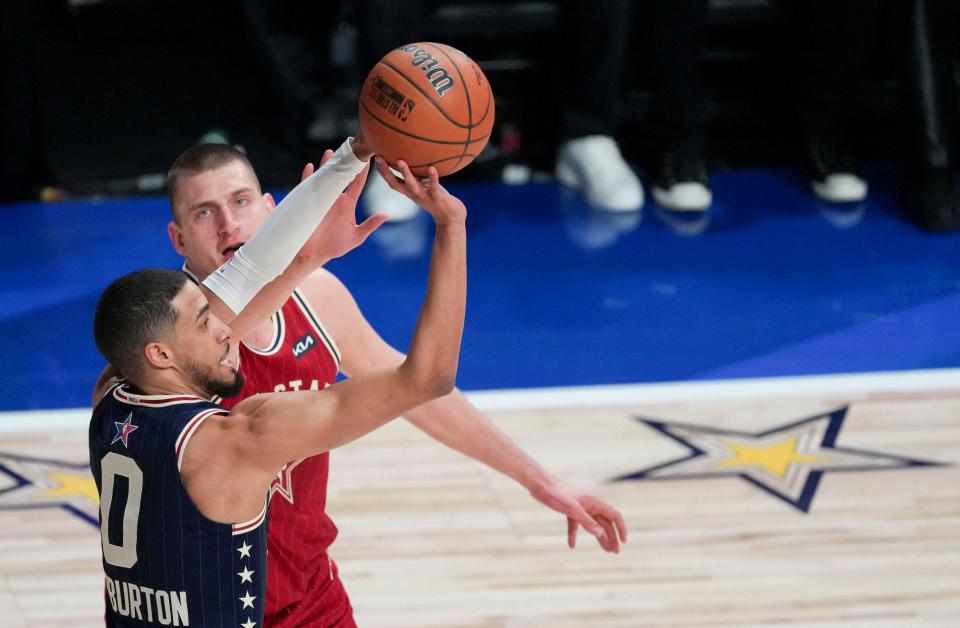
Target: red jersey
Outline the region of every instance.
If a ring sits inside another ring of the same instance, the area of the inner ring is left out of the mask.
[[[351,608],[326,551],[336,537],[337,529],[325,512],[329,454],[325,453],[287,463],[273,482],[268,533],[268,564],[265,626],[335,625],[340,621],[352,626]],[[245,380],[241,395],[221,402],[227,409],[253,394],[297,390],[319,390],[334,382],[339,369],[340,355],[333,341],[301,294],[296,290],[272,319],[274,327],[271,342],[262,351],[241,343],[239,349],[239,369]]]

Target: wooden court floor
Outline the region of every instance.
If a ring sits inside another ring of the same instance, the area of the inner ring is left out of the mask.
[[[960,388],[843,390],[834,385],[827,394],[805,391],[734,397],[701,392],[688,398],[680,387],[668,398],[626,402],[612,394],[609,406],[595,395],[589,403],[524,403],[511,410],[501,403],[488,416],[548,468],[621,508],[630,528],[629,542],[619,555],[606,555],[584,536],[576,551],[565,548],[565,523],[508,480],[437,444],[401,420],[333,454],[329,507],[342,533],[332,549],[362,626],[841,626],[845,627],[960,626]],[[103,626],[98,530],[80,515],[97,512],[88,492],[93,481],[72,463],[86,463],[86,426],[79,422],[75,428],[49,427],[0,435],[0,626]]]

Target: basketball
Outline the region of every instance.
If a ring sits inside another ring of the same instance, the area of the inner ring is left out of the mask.
[[[448,175],[465,167],[482,151],[490,138],[495,116],[494,96],[485,75],[476,63],[459,50],[445,44],[422,42],[402,46],[388,53],[372,68],[363,84],[359,104],[359,118],[362,131],[373,151],[391,164],[404,159],[416,176],[426,176],[428,166],[435,166],[440,176]]]

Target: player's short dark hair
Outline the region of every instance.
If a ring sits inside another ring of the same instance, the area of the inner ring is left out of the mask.
[[[148,343],[166,338],[171,333],[179,315],[172,302],[187,282],[187,276],[183,273],[165,269],[145,269],[128,274],[112,282],[102,293],[96,306],[94,321],[94,340],[101,354],[127,379],[137,381],[144,372],[143,349]]]
[[[167,173],[166,184],[167,195],[176,220],[175,198],[179,181],[183,176],[193,176],[217,169],[235,161],[239,161],[247,166],[259,190],[259,183],[254,168],[245,153],[241,150],[229,144],[211,143],[203,143],[192,146],[185,151],[176,159]]]

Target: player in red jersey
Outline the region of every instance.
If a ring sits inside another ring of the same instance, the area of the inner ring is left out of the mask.
[[[334,573],[335,565],[326,557],[325,550],[336,538],[337,528],[325,512],[329,454],[325,453],[290,462],[284,466],[272,485],[271,516],[268,536],[269,564],[267,580],[267,624],[271,626],[272,611],[277,608],[286,617],[282,625],[310,625],[318,613],[331,613],[337,617],[350,615],[349,603],[340,583]],[[219,401],[222,406],[231,408],[249,396],[262,392],[276,391],[319,390],[335,382],[340,362],[339,350],[298,289],[271,318],[271,334],[261,350],[240,342],[239,361],[244,378],[244,387],[238,396]]]
[[[332,382],[338,369],[351,378],[402,362],[403,354],[387,344],[367,322],[347,288],[329,272],[320,267],[298,282],[298,289],[280,311],[265,321],[241,343],[241,370],[248,381],[239,399],[254,393],[322,387]],[[276,481],[270,509],[268,586],[266,626],[353,626],[352,609],[327,549],[336,536],[336,528],[325,512],[328,455],[289,462]],[[168,233],[176,250],[185,257],[184,268],[201,280],[233,256],[235,252],[258,228],[275,205],[271,195],[262,193],[253,168],[243,153],[225,145],[199,145],[188,150],[173,164],[168,177],[168,188],[173,214]],[[568,545],[575,546],[578,527],[583,524],[606,551],[617,552],[627,530],[618,510],[568,484],[543,469],[456,391],[405,414],[405,418],[440,442],[479,461],[519,482],[540,502],[568,518]],[[391,187],[405,194],[402,181],[390,180]],[[308,164],[303,176],[313,172]]]

